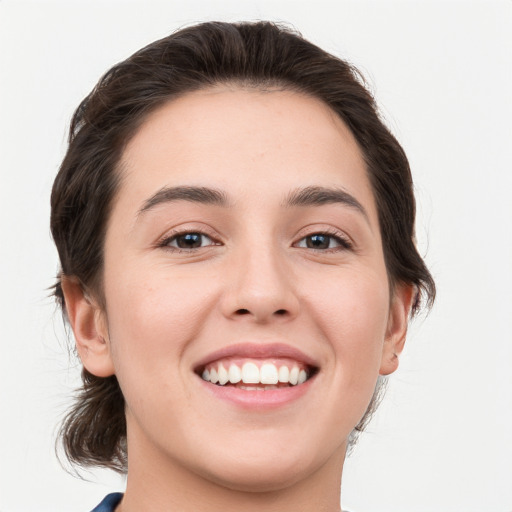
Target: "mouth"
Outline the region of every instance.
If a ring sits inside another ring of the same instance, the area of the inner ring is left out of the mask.
[[[310,358],[293,348],[283,345],[275,345],[266,346],[245,344],[238,346],[232,346],[209,356],[206,362],[198,365],[193,371],[205,382],[218,387],[227,388],[234,388],[246,391],[272,391],[301,386],[315,376],[320,368],[312,362]]]
[[[254,359],[226,358],[221,360],[210,363],[198,372],[203,380],[218,386],[233,387],[250,391],[262,391],[279,389],[301,385],[315,375],[318,369],[297,361],[282,359]]]

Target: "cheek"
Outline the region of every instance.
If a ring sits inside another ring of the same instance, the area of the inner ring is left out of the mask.
[[[105,282],[106,294],[109,299],[107,306],[109,329],[116,372],[122,372],[124,366],[134,369],[142,366],[143,361],[151,361],[154,376],[157,368],[162,367],[178,360],[176,356],[182,352],[187,343],[197,337],[203,327],[198,319],[204,317],[211,308],[216,288],[215,283],[205,282],[202,276],[180,270],[173,272],[159,272],[152,270],[145,272],[140,268],[136,268],[126,275],[111,271],[110,282]]]
[[[371,268],[361,266],[349,268],[337,268],[308,277],[304,275],[299,287],[304,290],[309,290],[308,294],[303,296],[305,307],[310,315],[308,330],[317,334],[319,340],[327,349],[329,356],[326,360],[324,375],[329,389],[328,406],[324,404],[319,414],[328,414],[330,427],[323,435],[332,437],[334,443],[342,431],[347,436],[364,415],[372,398],[379,373],[383,344],[386,332],[389,310],[389,291],[385,268],[376,265]]]
[[[323,283],[317,279],[312,284],[315,293],[309,296],[309,302],[317,306],[310,308],[315,311],[315,321],[332,346],[334,362],[343,367],[345,377],[354,376],[358,371],[362,374],[371,370],[378,371],[388,321],[389,307],[389,289],[384,267],[379,271],[351,268],[353,269],[340,269],[330,277],[326,277]]]

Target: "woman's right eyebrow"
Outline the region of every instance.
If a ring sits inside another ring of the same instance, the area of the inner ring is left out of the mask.
[[[194,186],[177,186],[175,187],[164,187],[159,190],[144,202],[143,206],[139,210],[137,214],[137,218],[159,205],[166,203],[183,200],[204,204],[208,204],[226,207],[230,206],[230,202],[225,192],[214,188]]]

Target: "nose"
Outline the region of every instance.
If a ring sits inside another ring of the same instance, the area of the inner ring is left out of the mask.
[[[277,251],[265,250],[253,251],[249,250],[237,255],[236,261],[232,261],[225,275],[225,287],[221,302],[222,313],[228,318],[238,320],[248,320],[262,324],[274,321],[286,322],[296,317],[299,311],[299,300],[294,288],[295,282],[292,270],[281,255]]]

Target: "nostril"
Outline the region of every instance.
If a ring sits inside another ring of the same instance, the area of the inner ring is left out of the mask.
[[[249,310],[245,309],[240,309],[235,312],[240,315],[245,315],[250,313]]]
[[[275,312],[276,315],[280,315],[281,316],[286,314],[288,312],[284,309],[280,309]]]

